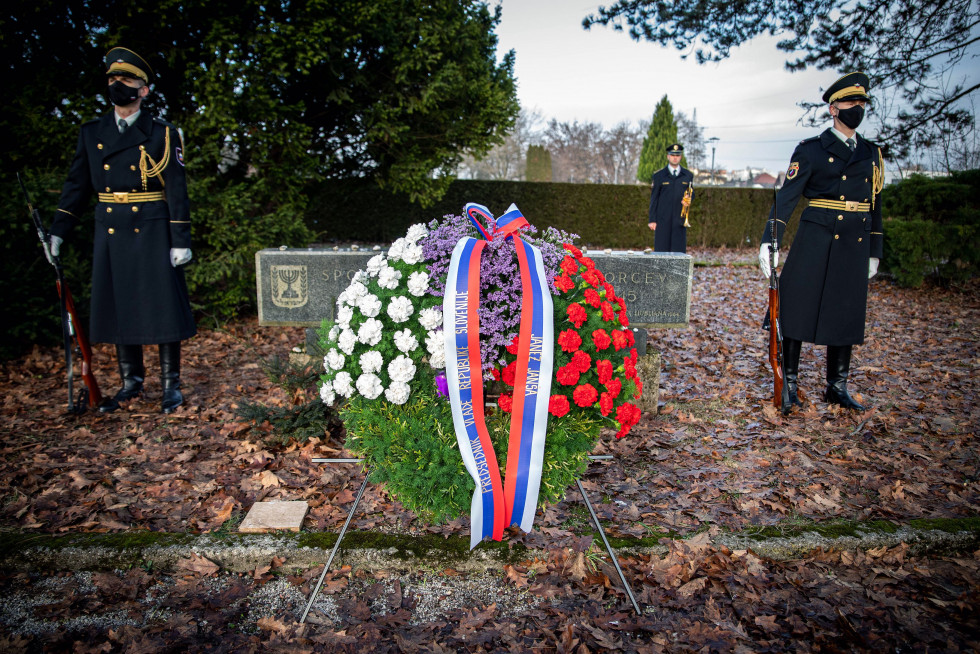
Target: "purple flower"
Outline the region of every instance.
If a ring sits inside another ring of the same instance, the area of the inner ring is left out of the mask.
[[[437,391],[441,396],[445,397],[449,397],[448,388],[448,384],[446,374],[444,371],[439,371],[435,376],[435,382]]]
[[[503,356],[503,350],[519,331],[522,292],[518,260],[514,245],[509,239],[495,238],[484,248],[481,259],[480,307],[479,311],[482,365],[486,376]],[[420,241],[425,259],[428,263],[431,277],[429,293],[439,297],[444,296],[446,279],[453,249],[461,238],[481,236],[466,216],[446,215],[442,221],[432,221],[428,226],[430,233]],[[539,248],[551,292],[555,295],[554,279],[559,271],[559,265],[564,256],[563,243],[574,243],[579,235],[565,233],[552,227],[545,230],[543,237],[535,237],[538,231],[533,225],[520,229],[520,237]],[[485,227],[491,234],[496,228],[495,220]]]

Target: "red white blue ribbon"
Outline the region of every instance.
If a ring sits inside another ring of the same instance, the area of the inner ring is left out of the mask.
[[[465,466],[477,485],[471,504],[471,549],[487,536],[500,541],[504,525],[516,524],[526,532],[531,529],[538,499],[543,462],[553,364],[554,333],[552,300],[540,251],[517,236],[517,230],[528,222],[513,204],[498,221],[495,234],[488,233],[482,222],[490,223],[493,215],[482,205],[468,204],[464,209],[485,240],[463,238],[457,243],[451,259],[444,300],[444,326],[448,385],[457,439]],[[505,484],[501,485],[499,469],[486,427],[483,408],[482,367],[479,344],[479,318],[480,257],[483,247],[495,237],[512,238],[518,257],[522,289],[522,307]]]

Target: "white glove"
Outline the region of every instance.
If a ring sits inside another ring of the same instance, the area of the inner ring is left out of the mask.
[[[185,264],[191,260],[192,256],[192,251],[188,248],[170,248],[170,258],[172,266],[175,267]]]
[[[870,279],[874,277],[877,273],[879,264],[879,259],[874,257],[869,257],[869,265],[868,278]]]
[[[60,253],[60,246],[64,241],[62,238],[55,235],[49,235],[48,243],[44,247],[44,252],[47,259],[50,264],[54,265],[53,257],[58,257]]]
[[[764,243],[760,246],[759,255],[759,264],[764,277],[768,279],[771,275],[770,262],[770,243]],[[774,262],[778,267],[778,249],[774,255]]]

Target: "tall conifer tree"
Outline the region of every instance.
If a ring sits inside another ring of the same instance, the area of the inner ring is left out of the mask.
[[[640,156],[637,173],[637,179],[649,185],[655,172],[667,165],[666,150],[668,146],[678,142],[678,127],[675,121],[671,104],[665,94],[657,105],[646,137],[644,141]],[[686,167],[686,160],[682,157],[681,165]]]

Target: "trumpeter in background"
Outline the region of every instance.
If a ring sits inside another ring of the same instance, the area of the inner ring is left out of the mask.
[[[82,125],[76,150],[50,231],[50,248],[55,255],[96,193],[98,202],[95,208],[90,340],[115,344],[123,387],[99,406],[99,411],[110,412],[142,393],[144,380],[143,345],[158,344],[162,387],[161,411],[169,414],[184,402],[180,389],[180,342],[196,334],[182,266],[191,259],[190,215],[184,168],[182,136],[175,126],[140,109],[144,99],[149,95],[153,72],[144,59],[131,50],[116,46],[106,55],[107,96],[115,107],[112,112]]]
[[[680,165],[684,150],[682,144],[674,143],[666,149],[668,165],[654,174],[652,180],[648,222],[648,227],[655,232],[654,251],[686,253],[686,231],[685,220],[681,210],[690,205],[693,195],[686,193],[693,183],[693,173]]]
[[[853,346],[864,342],[868,280],[877,273],[883,242],[880,194],[884,183],[882,149],[856,132],[864,116],[866,104],[870,101],[868,76],[857,71],[839,78],[823,95],[834,125],[819,135],[802,141],[793,153],[784,184],[776,197],[776,240],[780,243],[786,224],[801,196],[809,199],[779,279],[785,384],[789,391],[789,405],[782,406],[784,414],[800,403],[798,392],[798,370],[802,342],[828,346],[825,401],[855,410],[865,409],[849,395],[847,386]],[[772,219],[768,222],[758,257],[764,274],[768,279]]]

